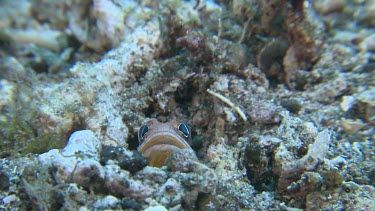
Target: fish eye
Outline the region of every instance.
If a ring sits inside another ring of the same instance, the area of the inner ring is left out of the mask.
[[[138,140],[140,144],[142,140],[143,142],[143,139],[145,135],[148,131],[149,129],[147,125],[142,125],[138,132]]]
[[[189,138],[191,133],[191,132],[188,126],[184,123],[180,123],[178,127],[178,130],[183,134],[185,138]]]

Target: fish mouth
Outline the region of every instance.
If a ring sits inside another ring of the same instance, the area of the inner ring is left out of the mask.
[[[159,167],[159,168],[163,166],[168,158],[169,157],[170,157],[172,153],[176,151],[181,150],[181,148],[179,148],[173,145],[167,144],[157,144],[159,145],[155,145],[149,148],[143,153],[142,154],[147,158],[149,165],[155,167]]]
[[[138,147],[138,151],[140,151],[143,155],[147,157],[145,153],[150,149],[155,150],[166,151],[164,150],[170,151],[170,150],[174,151],[178,149],[191,148],[190,146],[183,138],[176,134],[169,132],[162,131],[150,135],[150,136],[146,137],[145,141]]]

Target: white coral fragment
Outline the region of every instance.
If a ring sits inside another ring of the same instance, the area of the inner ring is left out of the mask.
[[[125,13],[121,9],[121,8],[109,0],[93,0],[94,5],[93,9],[94,15],[97,19],[97,25],[99,32],[109,39],[114,43],[118,43],[123,37],[125,29],[124,21],[124,17]]]
[[[309,146],[309,148],[308,155],[313,156],[319,159],[319,160],[323,160],[328,152],[330,141],[331,143],[331,137],[329,132],[327,129],[319,133],[315,139],[315,142]]]
[[[88,130],[81,130],[83,131],[78,131],[72,134],[69,140],[67,146],[60,153],[64,156],[72,156],[76,154],[76,153],[80,153],[85,156],[90,157],[97,158],[98,156],[99,151],[100,147],[100,143],[98,139],[97,139],[92,131]]]
[[[212,95],[216,97],[228,105],[233,109],[237,111],[237,112],[240,116],[246,123],[247,119],[247,118],[244,112],[237,106],[229,100],[229,99],[222,95],[212,91],[209,89],[207,89],[207,92]]]
[[[342,102],[340,103],[340,107],[342,111],[346,112],[352,108],[352,107],[356,102],[356,98],[352,96],[343,96],[342,98]]]

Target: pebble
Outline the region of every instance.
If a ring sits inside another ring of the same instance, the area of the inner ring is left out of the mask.
[[[57,149],[53,149],[45,153],[39,155],[38,158],[38,159],[41,164],[41,165],[46,166],[52,166],[52,161],[54,157],[58,154],[59,154],[59,150]]]
[[[158,205],[160,206],[154,206],[146,208],[145,211],[167,211],[167,210],[164,206]]]
[[[356,98],[352,96],[343,96],[342,98],[342,102],[340,103],[340,107],[342,111],[346,112],[355,104],[356,100]]]
[[[338,12],[342,11],[345,6],[345,0],[319,0],[314,2],[316,4],[314,4],[318,12],[325,14],[331,13],[334,12]]]
[[[72,156],[78,153],[82,154],[83,157],[98,159],[99,155],[100,147],[101,146],[99,141],[95,136],[93,132],[89,130],[80,130],[82,131],[77,131],[73,133],[70,137],[67,146],[60,153],[64,156]]]
[[[120,200],[113,196],[109,195],[101,199],[100,199],[94,203],[94,207],[98,209],[103,209],[114,208],[118,205],[120,204]]]
[[[11,203],[19,200],[19,199],[16,195],[12,194],[12,195],[7,196],[2,199],[2,202],[5,204],[11,204]]]
[[[124,148],[125,147],[108,146],[104,145],[102,148],[100,155],[100,161],[102,165],[106,165],[105,164],[110,162],[111,161],[117,161],[118,165],[123,169],[128,171],[133,174],[143,169],[148,163],[147,159],[143,156],[137,151],[129,151]]]
[[[359,44],[361,51],[374,52],[375,52],[375,34],[373,34],[367,37]]]

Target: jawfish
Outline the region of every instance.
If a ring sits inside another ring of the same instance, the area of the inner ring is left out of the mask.
[[[162,123],[155,119],[154,119],[141,126],[138,132],[138,136],[139,144],[138,150],[141,154],[147,158],[150,166],[158,167],[162,167],[167,159],[173,152],[178,150],[187,148],[192,150],[189,144],[190,142],[191,132],[189,127],[185,123],[174,120],[166,123]]]

